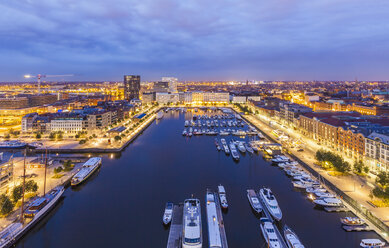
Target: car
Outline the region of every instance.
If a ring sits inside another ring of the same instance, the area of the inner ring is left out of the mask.
[[[300,152],[303,152],[305,150],[301,148],[296,151]]]

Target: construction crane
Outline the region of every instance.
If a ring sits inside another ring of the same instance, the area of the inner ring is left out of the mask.
[[[46,75],[40,74],[36,75],[32,75],[26,74],[28,75],[24,75],[24,78],[37,78],[38,84],[38,94],[40,94],[41,78],[56,77],[67,77],[74,76],[73,74],[61,75]]]

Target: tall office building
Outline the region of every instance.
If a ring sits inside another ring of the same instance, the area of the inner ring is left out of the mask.
[[[140,93],[140,76],[138,75],[125,75],[124,78],[124,95],[126,100],[139,99]]]
[[[157,81],[159,82],[154,82],[153,91],[156,92],[167,92],[171,91],[169,89],[169,82],[167,81]]]
[[[169,92],[174,93],[178,92],[177,91],[177,89],[178,79],[173,77],[162,77],[162,81],[164,82],[168,82],[169,84]]]

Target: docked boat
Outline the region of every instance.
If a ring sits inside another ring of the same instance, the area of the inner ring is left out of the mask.
[[[269,212],[274,218],[274,219],[278,221],[281,220],[282,216],[282,212],[274,195],[272,192],[269,188],[264,188],[260,189],[260,196],[263,201],[265,204],[265,206]]]
[[[183,136],[187,136],[187,130],[183,130],[182,134]]]
[[[240,159],[240,157],[238,153],[234,144],[233,143],[232,141],[229,146],[230,148],[231,154],[234,160],[236,160],[236,161]]]
[[[381,248],[385,247],[385,242],[382,241],[378,239],[362,239],[360,245],[361,247],[366,248]]]
[[[240,141],[236,142],[239,150],[241,153],[245,153],[246,151],[246,149],[243,143],[244,142],[238,142]]]
[[[296,181],[292,181],[293,186],[297,188],[304,189],[309,188],[307,187],[312,187],[320,185],[319,182],[316,181],[308,178],[301,178],[301,179]]]
[[[284,228],[284,235],[286,243],[289,248],[304,248],[304,246],[301,242],[296,234],[292,229],[285,225]]]
[[[225,139],[221,139],[220,141],[224,150],[227,155],[231,152],[230,151],[229,148]]]
[[[167,202],[165,208],[163,217],[163,221],[164,225],[168,225],[171,221],[172,220],[173,208],[173,203],[171,202]]]
[[[220,221],[218,217],[216,208],[215,197],[214,193],[208,190],[207,189],[206,198],[206,209],[207,217],[208,231],[208,235],[209,247],[214,247],[221,248],[222,246],[220,227]]]
[[[156,116],[156,120],[157,118],[158,120],[163,118],[164,114],[163,115],[163,111],[159,111]]]
[[[102,162],[102,158],[100,157],[93,157],[86,161],[79,171],[75,174],[71,180],[71,186],[75,186],[78,185],[84,181],[92,175],[100,166]]]
[[[328,191],[322,186],[320,184],[319,186],[311,187],[306,188],[306,192],[309,193],[324,192]]]
[[[219,143],[217,138],[215,138],[215,145],[218,151],[222,150],[221,149],[221,147]]]
[[[263,209],[261,204],[256,193],[253,189],[249,189],[248,191],[247,189],[247,196],[250,204],[253,209],[256,213],[258,213],[262,212],[262,208]]]
[[[365,221],[357,217],[343,217],[345,218],[340,218],[341,223],[345,225],[351,226],[355,226],[364,225],[365,223]]]
[[[244,143],[244,145],[248,153],[249,152],[251,154],[255,153],[254,152],[253,148],[248,144],[246,143]]]
[[[201,214],[201,210],[200,201],[197,199],[187,199],[184,202],[183,219],[183,223],[182,246],[184,248],[202,248],[202,243],[203,241],[202,237]]]
[[[230,134],[228,131],[223,131],[225,130],[221,131],[218,133],[222,136],[226,136]]]
[[[64,186],[58,186],[50,191],[42,197],[37,198],[28,205],[26,210],[23,215],[24,217],[28,217],[24,222],[24,224],[18,221],[11,224],[0,232],[0,248],[10,247],[14,244],[29,230],[35,225],[45,216],[50,212],[53,208],[61,197],[65,190]]]
[[[188,127],[189,125],[189,121],[187,119],[185,122],[185,127]]]
[[[319,198],[313,201],[317,206],[324,207],[339,207],[343,206],[343,204],[341,200],[337,198]]]
[[[218,187],[218,193],[220,201],[221,206],[223,209],[227,209],[228,208],[228,204],[226,196],[226,192],[224,186],[220,185]]]
[[[27,143],[16,140],[12,140],[10,141],[6,141],[0,142],[0,149],[18,149],[25,148],[27,145]]]
[[[269,248],[281,248],[281,245],[277,235],[275,231],[275,227],[276,228],[270,220],[266,218],[260,218],[260,225],[262,233],[263,236],[267,243]]]

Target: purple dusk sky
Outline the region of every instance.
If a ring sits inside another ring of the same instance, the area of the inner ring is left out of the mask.
[[[0,76],[0,81],[23,81],[23,74],[76,74],[71,80],[122,80],[123,74],[139,74],[145,80],[154,80],[164,76],[175,76],[182,80],[243,80],[247,79],[266,80],[351,80],[389,80],[389,0],[212,0],[57,0],[9,0],[0,2]]]

